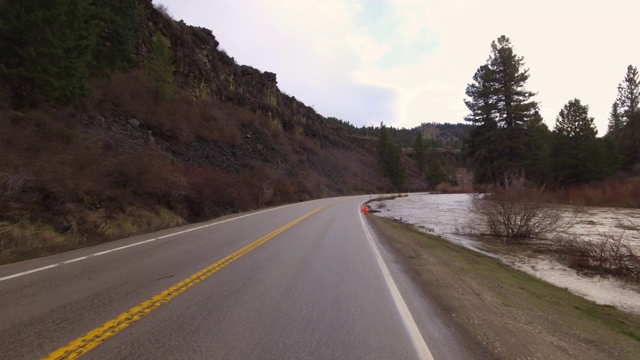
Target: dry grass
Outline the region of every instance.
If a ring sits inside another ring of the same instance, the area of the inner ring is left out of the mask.
[[[567,203],[576,205],[620,207],[635,208],[640,207],[640,179],[630,179],[626,181],[613,181],[594,184],[589,184],[577,185],[558,190],[550,194],[550,200],[556,202]]]
[[[27,252],[39,248],[49,246],[55,246],[65,242],[64,237],[58,233],[49,225],[31,221],[26,217],[15,222],[7,221],[0,222],[0,259],[4,255],[20,252]]]

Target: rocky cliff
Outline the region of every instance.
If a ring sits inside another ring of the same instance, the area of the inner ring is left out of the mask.
[[[232,57],[223,52],[211,31],[175,21],[154,7],[150,0],[138,0],[142,11],[133,46],[136,65],[129,69],[94,75],[87,79],[90,95],[67,106],[44,105],[18,110],[11,106],[9,87],[0,82],[0,154],[0,213],[0,262],[41,255],[190,222],[203,220],[227,213],[328,196],[396,191],[388,180],[380,176],[374,140],[369,138],[351,138],[309,107],[278,89],[276,74],[237,64]],[[153,41],[160,36],[168,39],[177,92],[166,98],[160,97],[145,75],[150,62]],[[416,172],[413,160],[404,157],[409,172],[405,190],[425,189],[425,185]]]

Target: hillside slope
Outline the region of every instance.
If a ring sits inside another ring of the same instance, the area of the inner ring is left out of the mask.
[[[327,196],[395,191],[388,179],[381,178],[373,139],[351,138],[311,108],[278,90],[275,74],[240,65],[220,49],[211,31],[177,22],[153,7],[150,0],[140,0],[141,18],[136,26],[135,57],[137,65],[126,71],[113,71],[88,78],[89,96],[68,106],[41,105],[17,110],[12,106],[10,88],[0,83],[0,159],[0,262],[13,261],[210,218],[227,213]],[[162,98],[146,77],[152,43],[160,35],[169,40],[178,92],[169,98]],[[413,159],[403,157],[408,170],[405,190],[423,190],[427,185],[418,178]]]

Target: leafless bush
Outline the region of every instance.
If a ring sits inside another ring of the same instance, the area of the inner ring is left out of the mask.
[[[0,189],[3,190],[5,195],[10,195],[21,190],[29,178],[25,173],[21,171],[22,172],[12,172],[14,173],[6,172],[0,172]]]
[[[489,195],[476,195],[472,203],[471,211],[479,222],[478,226],[487,235],[503,237],[507,242],[516,239],[523,239],[536,238],[553,232],[563,225],[560,211],[553,207],[547,205],[544,201],[547,190],[546,186],[528,186],[522,173],[506,173],[501,184],[496,186],[496,190]]]
[[[633,247],[626,233],[619,234],[602,234],[598,239],[591,241],[584,241],[576,239],[568,239],[563,242],[563,251],[570,267],[576,269],[594,271],[619,276],[640,277],[640,255]]]

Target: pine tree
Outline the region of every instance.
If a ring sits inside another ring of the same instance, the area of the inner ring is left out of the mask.
[[[378,158],[382,161],[383,158],[385,153],[391,144],[391,140],[390,140],[387,127],[385,126],[383,122],[381,122],[380,127],[378,133],[378,145],[377,149],[378,153]]]
[[[617,145],[614,140],[606,136],[601,138],[596,138],[596,147],[592,154],[594,163],[601,165],[601,177],[604,178],[616,174],[621,168],[622,162],[622,158]]]
[[[625,77],[618,87],[618,96],[616,100],[621,118],[621,127],[618,131],[618,138],[623,159],[624,166],[629,169],[635,164],[640,162],[640,82],[637,68],[629,64]]]
[[[540,115],[537,102],[531,100],[535,93],[525,90],[525,83],[529,78],[528,69],[524,69],[524,58],[516,55],[509,39],[504,35],[491,43],[491,53],[487,63],[479,67],[473,78],[473,82],[467,86],[466,93],[469,99],[464,101],[471,113],[464,119],[478,126],[471,131],[466,143],[467,156],[471,160],[475,175],[475,181],[479,183],[494,182],[502,178],[502,173],[512,170],[530,172],[540,167],[540,160],[535,148],[543,141],[539,137],[545,134],[545,128]]]
[[[500,127],[508,128],[515,127],[528,127],[530,123],[539,121],[538,103],[531,100],[535,93],[525,90],[524,85],[529,78],[528,69],[524,69],[524,58],[515,54],[510,39],[503,35],[491,44],[491,54],[489,60],[489,66],[493,75],[492,81],[495,85],[495,95],[494,99],[497,110],[497,121]]]
[[[0,79],[7,83],[13,95],[14,105],[18,107],[33,106],[41,102],[68,103],[88,92],[86,81],[91,51],[95,37],[93,29],[89,20],[90,8],[88,0],[24,0],[0,2]]]
[[[426,161],[426,145],[424,140],[420,131],[419,130],[415,140],[414,146],[415,154],[415,159],[419,170],[422,175],[425,171]]]
[[[446,173],[440,157],[435,146],[435,144],[431,144],[427,152],[427,174],[426,179],[431,187],[435,188],[439,184],[447,180],[448,178],[447,173]]]
[[[474,171],[474,181],[479,184],[494,183],[499,177],[498,171],[496,167],[496,152],[500,139],[496,122],[489,122],[477,126],[471,130],[464,143],[465,155],[469,162],[468,166]]]
[[[467,85],[466,94],[471,100],[465,100],[465,104],[472,113],[465,117],[465,120],[470,122],[476,126],[469,134],[465,142],[466,155],[470,160],[470,166],[474,171],[476,183],[488,183],[494,181],[493,157],[494,159],[495,132],[497,125],[496,119],[497,111],[495,101],[495,87],[490,66],[486,64],[479,67],[474,75],[472,83]]]
[[[497,108],[495,98],[495,85],[492,71],[489,65],[481,65],[474,75],[472,83],[467,85],[466,94],[471,100],[465,100],[465,104],[472,114],[466,116],[465,120],[477,125],[486,124],[496,122]]]
[[[627,72],[622,82],[618,86],[618,95],[617,100],[620,113],[623,119],[621,124],[626,126],[634,114],[640,110],[640,87],[638,71],[636,67],[629,65],[627,68]]]
[[[555,173],[563,183],[581,183],[601,179],[604,165],[595,160],[594,153],[599,147],[596,141],[597,131],[593,118],[588,115],[588,106],[581,103],[579,99],[575,99],[568,102],[559,112],[554,130],[555,135],[554,148],[554,167]]]
[[[390,179],[393,185],[398,188],[402,188],[405,181],[405,168],[402,159],[402,153],[401,148],[392,141],[388,133],[387,127],[381,122],[378,141],[378,154],[384,176]]]
[[[177,93],[178,89],[174,77],[174,67],[170,48],[170,44],[167,38],[158,33],[153,39],[149,48],[147,62],[145,66],[145,74],[155,91],[155,102],[161,96],[165,99],[169,99]]]
[[[134,52],[133,45],[137,28],[142,17],[142,10],[138,1],[126,0],[91,0],[92,8],[91,17],[93,25],[96,29],[96,46],[94,46],[92,53],[92,68],[97,72],[102,73],[109,69],[127,70],[134,64]]]
[[[588,116],[589,107],[587,105],[583,105],[579,99],[575,99],[568,102],[560,111],[556,119],[556,123],[554,129],[555,132],[561,135],[577,139],[594,139],[597,134],[597,130],[594,124],[594,119]]]
[[[616,100],[612,105],[609,119],[608,128],[608,134],[613,134],[619,131],[623,126],[623,118],[620,112],[620,103]]]

